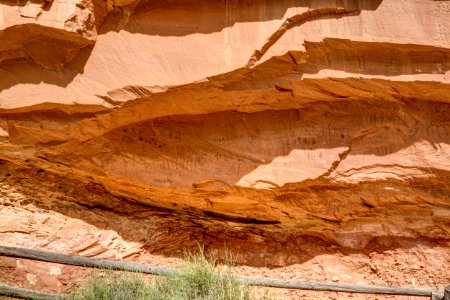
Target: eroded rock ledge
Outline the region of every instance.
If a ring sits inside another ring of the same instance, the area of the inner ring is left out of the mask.
[[[36,107],[2,111],[0,118],[5,132],[1,149],[5,160],[26,160],[29,165],[57,175],[60,181],[72,173],[80,182],[90,182],[99,187],[100,202],[84,204],[93,207],[101,206],[103,193],[125,196],[130,201],[178,213],[189,211],[194,215],[219,221],[218,230],[225,230],[223,222],[261,225],[258,230],[264,237],[274,230],[293,232],[299,236],[313,236],[326,244],[356,250],[366,249],[372,240],[380,238],[401,238],[448,241],[448,223],[449,121],[449,84],[435,81],[413,81],[377,79],[376,74],[386,74],[394,77],[430,75],[445,81],[449,63],[448,49],[426,46],[354,42],[347,40],[327,39],[319,43],[306,43],[306,52],[291,51],[282,56],[273,58],[251,69],[245,68],[210,78],[206,81],[171,88],[164,92],[152,94],[110,110],[92,106],[67,106],[47,104]],[[319,74],[323,70],[334,70],[352,74],[356,72],[366,73],[365,78],[307,78]],[[379,214],[387,207],[397,207],[385,211],[385,217]],[[435,186],[441,186],[437,196]]]
[[[131,102],[113,111],[82,112],[80,107],[78,111],[44,110],[39,113],[3,113],[2,117],[9,130],[1,149],[10,169],[4,178],[8,185],[23,186],[19,182],[14,185],[7,175],[29,178],[30,188],[61,189],[60,195],[72,203],[132,217],[134,213],[125,209],[127,203],[151,220],[149,212],[155,209],[176,216],[173,221],[185,218],[202,223],[200,232],[182,227],[183,234],[193,234],[196,238],[218,250],[220,241],[229,240],[231,245],[247,238],[250,231],[261,240],[253,247],[284,245],[284,239],[314,239],[313,244],[333,245],[347,251],[366,251],[374,241],[417,240],[447,244],[449,236],[449,168],[449,103],[408,95],[409,91],[446,89],[446,85],[425,82],[414,83],[361,79],[306,79],[300,81],[304,92],[314,93],[307,102],[290,91],[274,87],[269,89],[229,91],[216,87],[214,81],[176,88],[151,97]],[[168,248],[177,235],[172,230],[157,244],[166,243]],[[236,246],[243,263],[256,263]],[[205,109],[220,108],[224,111],[199,114],[203,103]],[[175,249],[157,250],[164,254],[174,253]],[[86,188],[89,196],[75,196]],[[365,97],[357,98],[361,85]],[[20,161],[28,162],[22,167],[13,166]],[[234,103],[223,99],[237,99]],[[322,101],[312,101],[313,96]],[[210,85],[209,89],[198,89]]]
[[[179,1],[50,3],[19,3],[4,8],[8,14],[20,7],[24,25],[11,17],[1,31],[0,116],[0,243],[89,255],[133,259],[146,253],[176,257],[182,249],[196,249],[198,241],[220,257],[230,250],[240,264],[271,267],[305,263],[320,255],[385,255],[394,249],[416,249],[420,252],[445,253],[450,241],[450,84],[449,3],[417,0],[404,3],[389,1],[307,1],[253,2],[223,2],[201,1],[197,7]],[[448,254],[439,257],[440,266],[438,280],[449,279]],[[433,26],[425,25],[420,16],[433,17]],[[392,20],[389,26],[378,20]]]
[[[106,14],[105,2],[98,0],[92,1],[75,1],[71,2],[57,1],[7,1],[1,3],[0,41],[2,45],[0,49],[0,64],[2,68],[9,65],[28,61],[41,67],[54,69],[58,69],[67,64],[76,57],[81,49],[91,46],[95,43],[98,31]]]

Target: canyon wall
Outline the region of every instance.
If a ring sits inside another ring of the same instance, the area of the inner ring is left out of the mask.
[[[309,42],[321,42],[327,38],[348,39],[352,41],[421,45],[448,48],[450,43],[448,5],[447,1],[384,1],[378,0],[270,1],[142,1],[110,9],[105,1],[86,1],[82,3],[61,1],[44,2],[42,12],[34,17],[20,14],[37,6],[31,2],[21,4],[3,2],[1,18],[3,63],[0,83],[2,108],[13,108],[47,102],[67,104],[91,104],[108,105],[107,100],[122,102],[165,90],[170,86],[190,83],[247,66],[261,63],[275,56],[283,55],[290,51],[304,51]],[[426,62],[411,49],[412,61],[398,61],[395,47],[378,53],[384,57],[378,66],[368,66],[362,59],[358,60],[360,49],[355,49],[348,55],[357,61],[328,68],[326,64],[340,64],[331,57],[315,69],[309,69],[302,77],[360,77],[376,75],[394,80],[426,80],[448,82],[448,71],[441,55],[430,62],[432,66],[422,69]],[[441,69],[434,74],[430,68],[437,68],[440,63]],[[387,64],[392,64],[389,71],[385,70]]]
[[[375,252],[407,261],[413,253],[427,258],[434,271],[419,275],[425,287],[449,282],[450,200],[450,2],[426,0],[220,1],[121,1],[117,0],[47,1],[2,1],[0,7],[0,140],[1,178],[0,243],[83,255],[143,260],[150,255],[178,256],[183,249],[195,249],[199,243],[222,258],[227,250],[236,255],[237,263],[260,267],[304,264],[322,255],[341,256],[363,255],[369,262]],[[49,289],[65,280],[61,274],[34,274],[13,266],[13,271],[37,277],[24,285],[40,284]],[[407,274],[412,266],[398,272]]]

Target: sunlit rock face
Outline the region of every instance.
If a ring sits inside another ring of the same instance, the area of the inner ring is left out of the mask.
[[[70,49],[73,59],[67,60],[63,69],[51,70],[23,62],[1,67],[0,88],[3,108],[13,108],[47,102],[70,104],[75,103],[109,105],[135,99],[164,89],[169,86],[189,83],[249,65],[255,65],[290,51],[304,51],[309,42],[319,43],[328,38],[348,39],[355,42],[373,42],[402,44],[374,52],[384,58],[377,66],[367,65],[357,57],[371,52],[371,47],[351,50],[348,54],[335,54],[326,61],[318,57],[320,64],[312,74],[319,72],[319,77],[359,77],[363,75],[403,76],[409,81],[417,80],[402,69],[395,69],[405,61],[400,61],[396,53],[409,44],[449,48],[450,43],[448,5],[445,1],[407,1],[379,0],[271,1],[141,1],[118,7],[112,7],[103,1],[86,1],[42,2],[42,12],[33,18],[20,16],[20,11],[39,4],[30,3],[3,2],[0,21],[4,32],[19,30],[14,36],[23,40],[13,42],[17,50],[20,45],[25,45],[28,55],[33,48],[39,48],[39,54]],[[42,27],[46,33],[57,29],[73,40],[81,37],[86,39],[75,47],[61,42],[56,33],[49,34],[55,38],[34,47],[30,45],[32,38],[28,37],[26,26]],[[425,67],[416,67],[413,72],[429,75],[429,69],[443,63],[437,58]],[[355,61],[352,67],[343,69],[342,59],[351,56]],[[329,72],[326,64],[340,65],[339,72]],[[429,76],[424,80],[442,81],[441,76]],[[95,41],[95,46],[83,47],[88,42]],[[83,49],[73,58],[76,48]],[[2,45],[8,40],[2,34]],[[350,46],[344,46],[339,49],[347,50]],[[410,49],[410,55],[414,56],[414,49]],[[14,51],[14,56],[19,55],[20,51]]]
[[[239,263],[261,266],[283,266],[305,262],[319,254],[388,252],[393,249],[416,249],[421,253],[447,250],[450,234],[450,2],[421,0],[285,1],[89,1],[55,2],[2,2],[0,8],[0,128],[1,183],[0,242],[5,244],[121,259],[151,253],[173,256],[200,243],[224,256],[224,249],[234,252]],[[435,283],[450,278],[447,255],[436,255],[441,267]]]

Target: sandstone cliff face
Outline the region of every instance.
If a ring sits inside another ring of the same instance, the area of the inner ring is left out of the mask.
[[[327,38],[349,39],[355,41],[423,45],[449,48],[449,32],[448,3],[444,1],[409,1],[405,2],[373,0],[367,1],[282,1],[268,1],[144,1],[111,9],[106,19],[107,4],[101,1],[86,1],[82,4],[54,1],[35,18],[20,17],[20,13],[24,8],[36,4],[28,3],[21,6],[7,2],[2,6],[2,35],[17,28],[22,34],[13,35],[29,43],[37,38],[27,37],[25,28],[31,24],[48,32],[57,28],[73,41],[79,37],[85,38],[85,43],[96,40],[95,47],[87,49],[92,53],[82,53],[62,70],[43,70],[32,65],[10,65],[1,73],[2,108],[11,108],[47,102],[70,104],[105,104],[103,96],[116,101],[126,101],[173,85],[186,84],[240,68],[248,64],[262,63],[274,56],[284,55],[287,51],[305,51],[306,42],[320,42]],[[428,75],[428,80],[444,81],[446,71],[444,65],[439,78],[431,76],[429,70],[420,68],[420,56],[412,63],[396,61],[395,47],[393,52],[385,48],[383,65],[393,64],[391,72],[387,74],[383,70],[375,71],[358,59],[358,55],[351,55],[356,61],[345,69],[321,68],[307,72],[315,74],[321,70],[320,77],[358,77],[365,75],[396,76],[390,79],[416,80],[412,75]],[[76,47],[57,42],[61,39],[54,34],[53,47],[39,47],[40,54],[71,49]],[[433,65],[445,63],[437,58]],[[33,47],[27,46],[27,52],[31,52]]]
[[[224,247],[236,254],[239,264],[282,266],[304,263],[322,255],[353,254],[389,253],[393,249],[433,255],[433,268],[440,270],[421,285],[431,285],[449,280],[450,202],[450,2],[421,0],[287,1],[87,1],[3,2],[0,8],[0,151],[2,166],[0,241],[4,244],[121,258],[151,253],[172,256],[196,247],[196,240],[222,255]]]

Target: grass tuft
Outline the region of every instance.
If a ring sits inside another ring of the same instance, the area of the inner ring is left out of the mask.
[[[132,273],[122,273],[118,274],[110,271],[106,272],[106,276],[101,276],[97,275],[87,280],[85,284],[78,293],[72,296],[73,300],[170,300],[237,300],[268,299],[267,295],[263,297],[259,297],[254,293],[252,293],[250,287],[238,281],[232,276],[230,267],[225,267],[219,270],[214,267],[214,261],[207,259],[202,251],[197,255],[188,257],[186,265],[182,268],[165,277],[159,277],[155,278],[149,282],[143,275]]]
[[[107,270],[105,274],[96,274],[88,279],[78,293],[70,298],[72,300],[123,300],[146,299],[151,299],[146,297],[147,289],[147,285],[143,276],[136,273],[124,273],[118,274]]]

